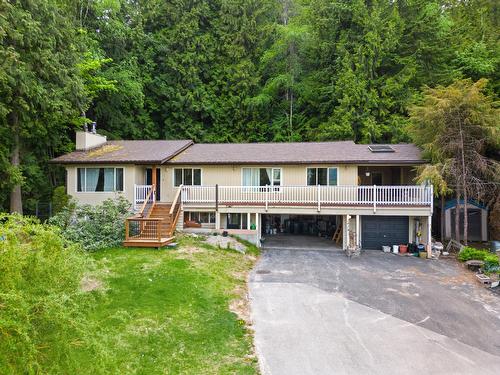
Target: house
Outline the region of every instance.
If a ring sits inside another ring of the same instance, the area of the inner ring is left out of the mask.
[[[194,144],[191,140],[159,141],[107,141],[105,137],[90,132],[77,132],[76,151],[56,158],[52,162],[65,166],[67,173],[67,192],[79,202],[94,204],[121,194],[130,201],[137,213],[126,222],[127,246],[160,246],[172,240],[174,230],[219,232],[226,231],[258,244],[267,236],[282,233],[283,237],[298,233],[309,235],[341,238],[342,247],[360,247],[366,249],[380,249],[382,245],[415,242],[429,244],[433,197],[432,186],[414,185],[415,167],[423,163],[419,149],[411,144],[379,145],[362,145],[349,141],[327,142],[219,144]]]

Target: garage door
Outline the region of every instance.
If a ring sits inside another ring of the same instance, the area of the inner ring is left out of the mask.
[[[380,249],[384,245],[404,244],[408,242],[409,220],[407,216],[403,217],[387,216],[362,216],[362,249]]]

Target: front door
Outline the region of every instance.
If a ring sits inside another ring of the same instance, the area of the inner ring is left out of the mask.
[[[156,197],[155,197],[157,201],[160,201],[160,187],[161,183],[160,182],[161,172],[160,168],[156,168],[156,179],[157,183],[156,190]],[[146,171],[146,185],[152,185],[152,168],[147,168]]]

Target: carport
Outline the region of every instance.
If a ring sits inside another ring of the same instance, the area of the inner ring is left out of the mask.
[[[266,237],[262,245],[264,249],[271,250],[331,250],[342,250],[340,245],[330,239],[316,236],[300,235],[294,235],[279,234]]]
[[[328,250],[341,249],[342,244],[341,237],[338,242],[333,240],[334,233],[343,221],[341,215],[303,215],[281,214],[264,214],[262,217],[262,244],[264,248],[271,249],[301,249]]]

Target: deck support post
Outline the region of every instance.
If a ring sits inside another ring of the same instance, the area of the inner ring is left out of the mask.
[[[221,229],[220,217],[220,213],[217,211],[216,210],[215,217],[215,224],[216,228],[214,229],[219,230]]]
[[[152,190],[153,188],[152,201],[155,202],[156,200],[157,181],[157,177],[156,170],[157,169],[156,165],[153,165],[152,168],[152,176],[151,174],[152,182]]]
[[[431,233],[432,221],[432,217],[430,214],[427,219],[427,258],[431,258],[432,252],[432,242]]]
[[[356,237],[355,235],[356,241],[356,248],[360,248],[360,229],[361,231],[360,224],[360,214],[356,215]]]
[[[255,213],[255,221],[257,233],[257,246],[260,247],[261,245],[261,238],[260,221],[260,215],[259,213]]]
[[[249,211],[247,214],[247,228],[245,229],[250,230],[251,222],[251,215]]]

